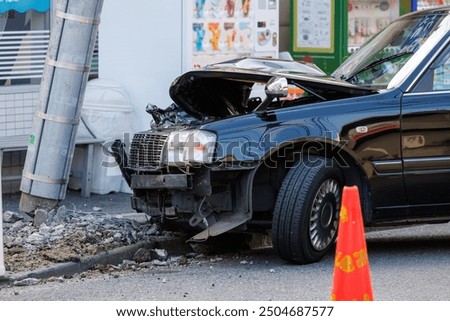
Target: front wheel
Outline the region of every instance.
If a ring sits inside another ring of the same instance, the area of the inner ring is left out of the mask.
[[[341,171],[328,159],[320,156],[310,157],[306,160],[302,161],[289,170],[282,184],[274,207],[272,225],[272,239],[273,247],[280,257],[290,262],[300,264],[306,264],[319,261],[330,249],[336,240],[341,201],[343,181]]]

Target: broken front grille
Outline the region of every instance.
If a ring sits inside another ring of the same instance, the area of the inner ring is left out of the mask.
[[[131,145],[129,157],[129,163],[130,167],[135,168],[153,168],[162,166],[163,154],[164,146],[166,142],[169,135],[166,133],[161,133],[145,132],[143,133],[138,133],[134,135]]]

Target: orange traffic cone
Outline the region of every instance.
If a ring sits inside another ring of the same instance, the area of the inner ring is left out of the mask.
[[[333,284],[331,298],[334,301],[348,301],[352,300],[361,301],[373,301],[373,295],[364,229],[359,198],[359,192],[357,186],[344,187],[337,240],[333,279]]]

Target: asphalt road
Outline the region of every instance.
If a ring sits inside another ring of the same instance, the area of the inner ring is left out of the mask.
[[[318,263],[304,266],[298,266],[287,264],[274,255],[271,248],[246,252],[215,255],[185,266],[172,266],[104,274],[89,274],[83,278],[79,276],[59,282],[51,282],[33,286],[4,288],[0,289],[0,300],[85,300],[170,301],[222,301],[262,300],[291,301],[329,301],[332,282],[334,252]],[[450,301],[450,224],[439,224],[379,232],[370,232],[366,233],[372,282],[375,300],[390,301]]]

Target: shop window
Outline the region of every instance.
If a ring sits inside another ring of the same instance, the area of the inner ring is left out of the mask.
[[[49,10],[43,13],[33,10],[26,11],[22,13],[14,10],[10,10],[0,14],[0,85],[31,84],[39,84],[45,62],[45,58],[50,37],[49,26]]]
[[[44,12],[40,12],[33,10],[29,10],[22,13],[15,10],[10,10],[0,14],[0,86],[17,85],[25,84],[38,85],[40,82],[44,68],[48,45],[50,40],[50,9]],[[98,78],[98,44],[97,41],[94,50],[92,65],[89,79]]]
[[[417,8],[418,10],[422,10],[432,8],[439,6],[446,5],[450,4],[450,0],[418,0],[417,3]]]

